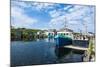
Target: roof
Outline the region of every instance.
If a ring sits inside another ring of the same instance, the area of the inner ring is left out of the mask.
[[[73,30],[67,28],[63,28],[58,31],[62,31],[73,32]]]

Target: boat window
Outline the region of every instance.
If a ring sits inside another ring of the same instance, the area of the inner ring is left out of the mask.
[[[65,34],[68,35],[68,33]]]
[[[63,33],[60,34],[63,35]]]

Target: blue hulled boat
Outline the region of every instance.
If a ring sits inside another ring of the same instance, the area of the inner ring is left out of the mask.
[[[66,22],[67,18],[65,16],[64,28],[62,28],[59,30],[58,31],[56,30],[53,31],[53,34],[56,45],[58,46],[71,45],[72,44],[73,34],[73,30],[69,29],[66,24],[67,24],[67,20]],[[49,35],[50,37],[50,34]]]
[[[72,38],[68,35],[56,35],[55,38],[54,38],[57,46],[63,46],[72,44]]]

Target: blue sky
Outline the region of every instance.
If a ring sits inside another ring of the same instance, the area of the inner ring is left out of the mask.
[[[90,5],[92,6],[76,5],[68,4],[52,3],[48,3],[34,2],[30,1],[32,2],[16,1],[11,1],[11,25],[17,28],[20,27],[35,29],[59,29],[64,27],[64,22],[67,22],[68,29],[69,28],[77,32],[81,31],[79,30],[85,31],[85,27],[84,24],[88,25],[87,26],[88,33],[89,32],[94,32],[95,30],[94,23],[95,25],[95,6]]]

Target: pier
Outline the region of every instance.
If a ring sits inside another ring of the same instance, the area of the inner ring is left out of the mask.
[[[87,40],[73,40],[72,44],[70,45],[65,45],[64,48],[68,48],[76,50],[87,51],[89,46],[89,41]]]
[[[79,52],[80,51],[84,52],[83,53],[83,61],[87,61],[85,62],[90,61],[95,61],[95,45],[94,40],[91,39],[90,41],[85,41],[87,40],[83,41],[85,40],[75,40],[74,39],[73,44],[69,45],[65,45],[64,48],[69,48]],[[85,46],[86,47],[83,46],[84,44]],[[77,41],[78,41],[78,42],[77,43]]]

